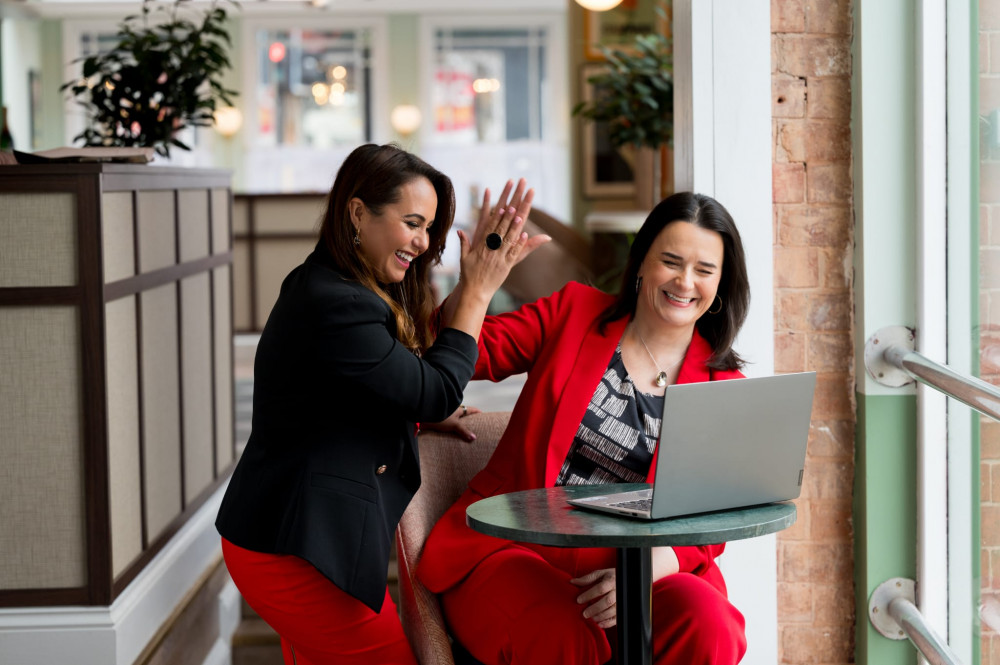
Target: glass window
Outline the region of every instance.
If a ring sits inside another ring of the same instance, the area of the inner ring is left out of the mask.
[[[256,32],[257,78],[255,93],[257,112],[257,144],[261,146],[304,146],[320,148],[358,144],[371,140],[370,91],[370,31],[366,29],[351,30],[291,28],[287,29],[261,29]]]
[[[434,118],[432,139],[443,143],[462,144],[544,139],[540,119],[544,111],[544,97],[541,93],[546,77],[545,67],[547,30],[544,26],[506,29],[438,28],[434,34],[434,70],[432,99]]]

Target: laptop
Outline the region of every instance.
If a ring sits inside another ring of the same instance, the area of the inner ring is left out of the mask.
[[[816,373],[804,372],[763,377],[671,385],[665,391],[655,482],[650,489],[572,499],[568,502],[577,507],[643,519],[659,519],[768,503],[797,498],[801,491]]]

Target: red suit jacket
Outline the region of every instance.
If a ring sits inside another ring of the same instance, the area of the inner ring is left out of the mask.
[[[478,533],[466,526],[465,512],[468,505],[482,498],[515,491],[553,486],[600,378],[605,372],[629,319],[625,318],[609,323],[602,335],[598,328],[598,319],[614,297],[573,281],[553,295],[524,306],[517,311],[486,318],[479,341],[479,355],[474,378],[498,381],[517,373],[529,373],[506,430],[487,466],[470,481],[467,491],[438,521],[427,540],[417,575],[430,591],[441,593],[461,581],[483,559],[511,542]],[[737,371],[710,370],[705,364],[713,351],[696,330],[679,372],[677,384],[739,378],[744,376]],[[702,576],[726,594],[725,584],[714,559],[723,552],[724,544],[695,547],[674,547],[682,571]],[[657,463],[654,455],[649,481]]]

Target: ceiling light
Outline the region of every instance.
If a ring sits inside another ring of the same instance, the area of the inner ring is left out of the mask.
[[[227,138],[231,137],[237,133],[241,127],[243,119],[241,111],[235,107],[224,106],[216,109],[213,115],[214,116],[215,128],[218,133]]]
[[[402,136],[408,136],[418,129],[422,120],[422,115],[418,107],[404,104],[396,106],[391,113],[390,122],[393,128]]]
[[[620,4],[622,0],[576,0],[576,2],[584,8],[593,11],[605,11],[613,8]]]

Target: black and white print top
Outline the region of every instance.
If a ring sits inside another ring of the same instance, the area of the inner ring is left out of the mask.
[[[569,485],[644,482],[648,475],[660,431],[664,396],[643,393],[636,389],[624,366],[619,345],[612,357],[607,369],[597,386],[557,478],[556,486]]]

